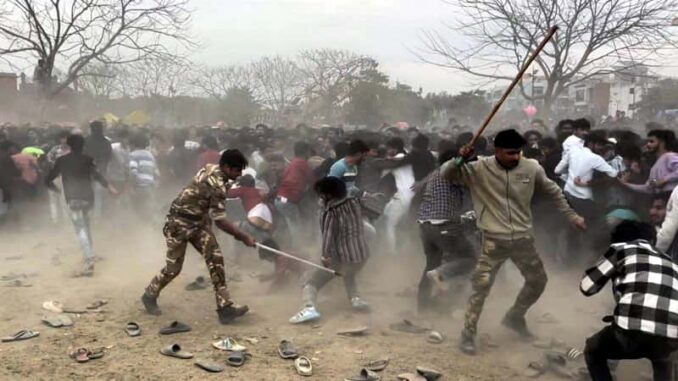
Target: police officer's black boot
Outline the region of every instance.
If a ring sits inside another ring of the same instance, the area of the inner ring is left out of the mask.
[[[459,346],[459,348],[464,354],[471,355],[476,355],[477,351],[474,336],[470,335],[465,332],[462,332],[461,339]]]
[[[522,337],[520,338],[529,339],[534,337],[527,327],[526,321],[524,316],[513,313],[509,311],[502,320],[502,324],[506,327],[518,333]]]
[[[161,311],[158,306],[157,303],[157,298],[154,297],[149,295],[146,292],[142,295],[141,300],[148,314],[152,315],[157,316],[161,315]]]
[[[248,306],[245,305],[241,306],[233,304],[230,305],[217,310],[219,318],[220,324],[228,324],[234,319],[242,316],[248,312],[249,310]]]

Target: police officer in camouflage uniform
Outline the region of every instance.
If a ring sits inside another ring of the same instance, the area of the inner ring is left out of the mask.
[[[163,231],[167,244],[166,265],[151,281],[142,297],[142,301],[148,313],[156,316],[162,314],[156,302],[159,294],[181,271],[185,256],[186,248],[189,243],[202,255],[206,263],[215,290],[218,315],[221,323],[226,324],[235,318],[243,315],[248,311],[248,307],[235,305],[230,298],[225,279],[223,257],[212,229],[212,220],[217,227],[250,247],[254,247],[256,243],[252,237],[239,229],[226,219],[225,204],[229,180],[234,180],[239,177],[248,164],[246,159],[239,150],[227,150],[222,153],[219,165],[208,164],[197,173],[190,184],[183,189],[171,205]]]
[[[544,169],[534,160],[521,158],[521,149],[526,143],[522,136],[514,130],[505,130],[498,133],[494,141],[495,155],[490,157],[480,157],[477,161],[465,162],[473,154],[473,147],[465,146],[460,150],[461,158],[453,159],[442,165],[442,173],[450,180],[467,186],[470,190],[477,218],[476,222],[483,235],[482,251],[472,277],[472,292],[467,305],[460,349],[467,354],[476,354],[475,338],[477,331],[477,325],[484,303],[499,269],[508,258],[514,263],[526,280],[514,304],[504,317],[502,323],[525,338],[531,336],[525,321],[525,313],[539,298],[545,289],[547,278],[542,262],[535,248],[532,227],[531,203],[535,190],[544,193],[552,198],[558,208],[576,228],[586,229],[585,221],[568,204],[561,189],[545,175]]]

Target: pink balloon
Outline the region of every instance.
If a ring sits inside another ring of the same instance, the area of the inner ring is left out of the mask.
[[[531,118],[535,116],[537,114],[538,110],[534,105],[527,105],[523,110],[526,115]]]

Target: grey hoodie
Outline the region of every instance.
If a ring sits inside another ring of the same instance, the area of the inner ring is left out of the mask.
[[[494,156],[489,157],[480,157],[476,162],[464,163],[457,159],[453,159],[442,165],[442,173],[450,180],[467,186],[470,190],[477,217],[477,225],[484,235],[490,238],[502,240],[512,240],[532,237],[532,214],[531,207],[533,195],[536,189],[550,196],[556,204],[557,208],[571,221],[577,217],[576,213],[568,204],[561,189],[552,181],[548,179],[543,168],[533,159],[522,158],[514,169],[507,170],[498,163]]]

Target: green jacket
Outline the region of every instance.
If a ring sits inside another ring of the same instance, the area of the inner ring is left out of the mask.
[[[535,189],[548,195],[553,199],[557,207],[571,221],[577,217],[576,212],[568,204],[561,189],[554,182],[547,178],[544,170],[535,160],[522,158],[517,167],[510,170],[503,168],[492,155],[491,157],[481,157],[475,162],[465,163],[458,159],[453,159],[443,164],[442,171],[447,178],[454,182],[466,185],[470,190],[477,218],[477,225],[486,237],[503,240],[511,240],[532,237],[532,213],[531,206]]]

